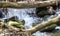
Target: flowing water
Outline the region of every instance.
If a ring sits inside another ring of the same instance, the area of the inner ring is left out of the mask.
[[[36,8],[14,9],[14,8],[8,8],[8,13],[5,18],[2,19],[11,18],[11,17],[16,16],[19,18],[17,19],[19,21],[25,20],[25,25],[24,26],[25,26],[25,29],[29,29],[29,28],[32,28],[34,24],[39,23],[44,21],[48,21],[49,19],[53,18],[59,15],[60,12],[60,9],[59,10],[56,10],[56,14],[55,15],[52,15],[45,18],[40,18],[40,17],[37,17],[35,13],[36,13]],[[40,32],[40,31],[38,31],[34,33],[33,36],[48,36],[46,33],[46,32]],[[56,27],[56,29],[59,27]],[[50,36],[50,35],[49,36]]]

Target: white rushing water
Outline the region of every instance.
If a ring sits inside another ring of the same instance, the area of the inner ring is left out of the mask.
[[[35,15],[36,11],[36,8],[30,8],[20,9],[8,8],[8,14],[6,18],[11,18],[9,17],[17,16],[19,18],[17,19],[18,21],[25,20],[25,25],[24,25],[26,29],[31,28],[32,28],[34,23],[36,23],[44,21],[46,21],[42,19],[44,18],[40,18]],[[59,13],[60,10],[56,10],[56,14],[54,15],[49,16],[45,18],[47,22],[49,19],[56,17],[57,15],[58,17],[58,15],[60,12]],[[38,31],[32,35],[35,36],[47,36],[45,31],[44,33],[43,33],[39,31]]]
[[[25,27],[26,29],[31,28],[32,28],[32,25],[37,22],[39,21],[43,21],[43,19],[41,18],[39,18],[35,15],[31,13],[36,13],[36,8],[32,8],[24,9],[13,9],[9,8],[8,11],[9,16],[8,14],[9,17],[16,16],[18,17],[20,21],[23,20],[25,20]],[[37,36],[46,36],[46,33],[42,33],[39,31],[38,31],[32,35]]]
[[[33,23],[37,22],[37,21],[42,19],[38,18],[33,14],[31,13],[35,13],[36,9],[34,8],[32,8],[28,9],[30,8],[26,9],[13,9],[9,8],[8,11],[9,16],[8,14],[9,17],[16,16],[18,17],[19,21],[24,20],[25,20],[25,27],[26,29],[31,28],[32,28]]]

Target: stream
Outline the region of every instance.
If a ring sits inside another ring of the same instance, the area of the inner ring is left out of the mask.
[[[54,18],[59,15],[60,11],[60,9],[57,8],[56,10],[56,14],[54,15],[48,16],[45,18],[37,17],[36,13],[35,15],[36,11],[36,8],[30,8],[20,9],[8,8],[8,14],[4,16],[6,17],[2,18],[3,19],[12,18],[10,17],[17,16],[19,18],[16,20],[20,21],[25,20],[25,25],[24,25],[26,30],[27,29],[34,27],[32,26],[35,25],[38,23],[45,22],[43,21],[48,21],[50,19]],[[42,32],[38,31],[34,33],[33,36],[52,36],[49,34],[46,33],[48,32]],[[58,26],[54,29],[60,29],[60,27]],[[57,33],[57,35],[58,35],[58,34]]]

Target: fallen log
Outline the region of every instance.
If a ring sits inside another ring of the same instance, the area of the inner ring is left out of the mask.
[[[27,31],[31,32],[32,33],[37,32],[35,31],[41,30],[41,29],[46,27],[47,26],[51,25],[55,23],[60,22],[60,15],[55,18],[51,19],[50,19],[47,21],[41,23],[37,25],[36,26],[26,30]]]
[[[41,1],[29,2],[25,1],[21,2],[12,2],[0,1],[0,9],[1,7],[5,7],[16,8],[32,8],[43,7],[51,5],[56,5],[56,1],[59,3],[60,3],[60,0],[51,0],[53,1]]]

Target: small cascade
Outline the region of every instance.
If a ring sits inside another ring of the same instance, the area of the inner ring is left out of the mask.
[[[25,29],[28,29],[33,27],[33,24],[39,23],[38,22],[42,22],[43,21],[43,18],[37,17],[35,13],[36,13],[36,8],[27,8],[27,9],[13,9],[13,8],[8,8],[8,13],[9,15],[8,15],[8,18],[13,17],[13,16],[17,16],[19,20],[18,21],[25,20],[25,25],[24,26],[25,26]],[[37,36],[38,35],[38,36],[41,36],[41,35],[39,35],[39,34],[41,34],[39,31],[33,34],[33,35],[35,34],[35,36]],[[47,35],[45,33],[41,33],[45,35]],[[37,34],[36,34],[37,33]],[[39,34],[38,33],[39,33]]]
[[[39,23],[43,21],[48,21],[50,19],[54,18],[60,14],[60,9],[56,9],[56,13],[57,14],[48,16],[45,18],[36,17],[38,16],[34,13],[36,13],[36,8],[30,8],[20,9],[8,8],[8,12],[6,16],[6,14],[3,15],[7,17],[3,17],[2,19],[6,19],[10,18],[14,16],[17,16],[18,18],[19,19],[15,19],[19,21],[25,20],[25,25],[24,25],[26,30],[27,29],[34,27],[32,26],[37,24],[35,23]],[[46,32],[42,33],[39,31],[37,31],[37,32],[32,35],[35,36],[47,36]]]
[[[25,20],[25,26],[28,30],[28,28],[32,28],[33,23],[37,22],[39,19],[39,21],[43,19],[38,18],[35,13],[36,13],[35,10],[36,12],[36,8],[32,8],[24,9],[16,9],[8,8],[8,15],[9,13],[8,18],[15,16],[17,16],[19,18],[17,19],[18,21]]]

